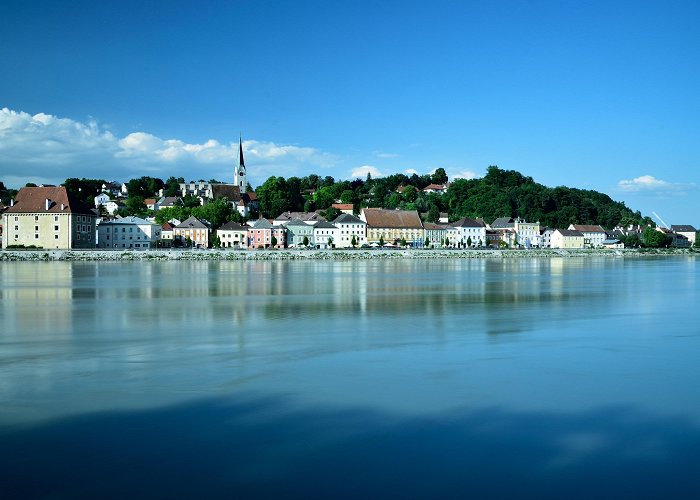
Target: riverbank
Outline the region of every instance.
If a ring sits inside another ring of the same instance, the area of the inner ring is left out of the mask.
[[[542,258],[631,257],[700,255],[700,251],[693,249],[575,249],[481,250],[459,249],[384,250],[254,250],[193,250],[172,249],[164,250],[122,251],[100,250],[8,250],[0,251],[0,261],[133,261],[172,260],[348,260],[375,259],[423,259],[446,258],[487,258],[492,259],[515,258]]]

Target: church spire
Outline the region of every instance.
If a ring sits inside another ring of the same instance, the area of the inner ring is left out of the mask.
[[[245,193],[247,188],[246,170],[243,153],[242,142],[242,137],[239,137],[239,159],[237,168],[235,168],[234,177],[234,182],[237,187],[238,185],[240,193]]]

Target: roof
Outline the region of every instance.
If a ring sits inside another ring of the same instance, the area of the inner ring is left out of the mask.
[[[337,209],[340,210],[353,210],[355,206],[351,203],[349,204],[335,203],[331,205],[333,206],[332,207]]]
[[[240,189],[237,185],[229,184],[211,184],[212,198],[217,198],[222,197],[227,199],[233,202],[237,202],[241,200],[241,194]]]
[[[340,215],[334,220],[333,219],[333,224],[345,223],[360,224],[367,224],[362,220],[354,215],[346,214],[345,213]]]
[[[370,227],[395,228],[424,228],[417,211],[393,210],[374,208],[363,208],[362,212],[367,223]]]
[[[451,224],[452,227],[485,227],[484,221],[473,219],[466,217]]]
[[[491,224],[491,229],[499,229],[514,228],[514,219],[510,217],[502,217],[494,220]]]
[[[295,218],[283,224],[288,227],[291,226],[301,226],[309,228],[313,227],[312,226],[297,218]]]
[[[321,215],[319,211],[311,212],[291,212],[287,211],[289,212],[284,212],[274,219],[277,221],[289,221],[293,219],[299,219],[303,221],[320,221],[326,219]]]
[[[70,194],[64,186],[52,187],[24,187],[19,190],[14,199],[14,205],[8,208],[6,213],[70,213],[90,215],[94,215],[90,207]],[[47,200],[49,201],[47,208]]]
[[[422,190],[424,191],[436,190],[434,191],[442,190],[446,190],[447,186],[446,185],[434,184],[431,183]]]
[[[256,220],[247,222],[254,228],[257,229],[272,229],[275,227],[268,220],[264,218],[261,218]]]
[[[691,225],[671,225],[671,230],[675,232],[690,232],[694,233],[698,231]]]
[[[569,237],[582,237],[584,236],[582,232],[576,230],[562,229],[558,229],[555,231],[558,231],[562,236]]]
[[[177,203],[181,203],[181,198],[176,196],[174,197],[165,197],[158,201],[160,207],[166,207],[173,206]]]
[[[247,231],[247,228],[238,223],[237,223],[233,221],[229,221],[219,227],[219,230],[240,231]]]
[[[448,226],[449,225],[434,223],[428,222],[424,222],[424,229],[429,230],[446,230]]]
[[[334,225],[326,221],[320,221],[313,225],[314,230],[319,228],[322,229],[328,228],[326,229],[338,229]]]
[[[175,227],[178,228],[192,228],[205,229],[209,229],[209,226],[207,225],[201,220],[193,216],[191,216],[180,224]]]
[[[107,220],[104,220],[98,224],[100,225],[158,225],[139,217],[131,216],[118,218]]]
[[[174,227],[170,222],[166,222],[161,226],[163,230],[168,231],[172,231]]]
[[[600,233],[605,233],[605,230],[599,225],[572,225],[574,229],[574,230],[579,231],[583,233],[589,233],[593,232]]]

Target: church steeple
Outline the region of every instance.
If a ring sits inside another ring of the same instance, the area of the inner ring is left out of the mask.
[[[234,183],[238,186],[241,193],[245,193],[247,188],[246,169],[244,161],[243,151],[242,146],[242,137],[239,137],[239,156],[238,165],[234,173]]]

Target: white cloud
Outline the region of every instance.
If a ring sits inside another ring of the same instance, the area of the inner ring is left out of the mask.
[[[179,139],[163,139],[143,131],[132,132],[121,138],[102,128],[93,120],[83,123],[42,113],[32,115],[3,108],[0,112],[0,171],[7,185],[14,179],[20,180],[20,185],[26,182],[60,183],[68,177],[104,178],[110,180],[127,180],[135,176],[151,175],[165,178],[172,175],[193,179],[207,179],[232,180],[233,166],[238,156],[238,142],[223,144],[212,138],[201,144],[191,144]],[[310,171],[331,167],[337,162],[336,157],[313,148],[293,145],[280,145],[270,142],[249,140],[242,143],[252,183],[261,183],[271,175],[306,175]]]
[[[402,172],[406,175],[420,175],[418,171],[416,169],[410,168],[403,171],[405,172]]]
[[[374,153],[378,158],[387,159],[394,158],[398,158],[400,155],[396,153],[389,153],[385,152],[375,151]]]
[[[630,180],[619,180],[618,185],[621,190],[627,192],[653,192],[659,194],[667,193],[671,192],[678,193],[690,190],[696,189],[696,185],[692,183],[685,184],[679,183],[671,183],[654,177],[650,175],[643,175]]]
[[[476,173],[468,170],[463,170],[459,171],[448,171],[448,176],[450,180],[461,179],[465,179],[470,180],[479,177]]]
[[[361,178],[362,179],[366,178],[367,174],[370,174],[373,178],[382,177],[385,175],[379,171],[376,167],[367,165],[363,165],[365,166],[358,167],[352,170],[350,177],[353,179]]]

